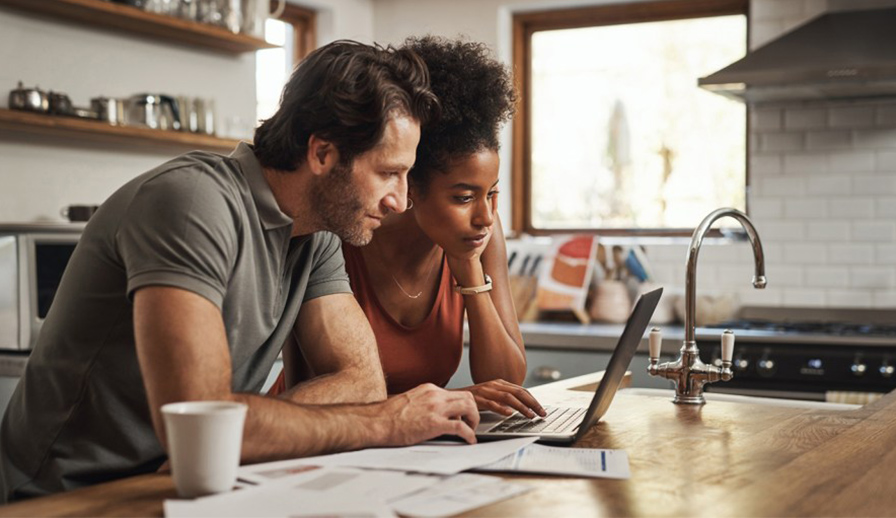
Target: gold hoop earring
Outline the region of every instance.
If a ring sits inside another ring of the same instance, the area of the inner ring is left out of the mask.
[[[408,202],[407,205],[406,210],[409,210],[413,208],[414,207],[414,203],[412,199],[411,198],[407,198]]]

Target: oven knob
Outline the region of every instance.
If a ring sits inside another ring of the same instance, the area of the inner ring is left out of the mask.
[[[773,374],[776,369],[776,365],[774,361],[766,356],[763,356],[759,361],[757,365],[757,370],[761,375],[765,376],[769,376]]]
[[[856,358],[851,366],[851,370],[855,376],[860,376],[858,377],[864,376],[867,370],[867,366],[860,358]]]
[[[733,364],[735,370],[740,371],[746,371],[749,366],[749,360],[745,358],[741,355],[739,355],[734,359]]]
[[[882,364],[879,369],[879,371],[882,377],[889,378],[896,372],[896,368],[890,364],[888,360],[884,360]]]

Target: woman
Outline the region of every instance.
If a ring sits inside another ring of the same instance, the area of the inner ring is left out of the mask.
[[[432,88],[442,104],[442,118],[423,129],[414,167],[409,176],[408,211],[386,217],[369,245],[359,249],[343,242],[346,267],[354,292],[376,335],[389,393],[395,395],[427,382],[444,387],[458,368],[463,348],[463,315],[466,310],[470,335],[470,369],[475,385],[461,389],[472,393],[480,409],[507,414],[518,411],[531,418],[545,411],[527,391],[519,386],[526,374],[525,352],[510,293],[504,238],[496,211],[498,174],[498,129],[512,114],[516,98],[507,69],[489,57],[485,45],[426,37],[407,40],[404,45],[418,53],[430,69]],[[301,355],[285,347],[287,381],[301,379]]]

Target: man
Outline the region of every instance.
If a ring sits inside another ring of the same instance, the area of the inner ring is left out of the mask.
[[[248,463],[379,445],[406,445],[446,433],[475,441],[472,429],[479,420],[470,394],[423,386],[403,396],[372,404],[306,406],[296,403],[334,403],[336,398],[368,402],[385,399],[385,386],[372,332],[350,291],[338,239],[363,246],[388,212],[406,209],[406,176],[414,161],[421,126],[437,107],[423,62],[411,52],[339,41],[317,50],[300,65],[285,88],[280,110],[257,130],[254,148],[242,143],[229,157],[199,152],[187,153],[135,179],[112,195],[90,221],[74,253],[22,379],[13,396],[0,429],[0,476],[5,500],[45,494],[158,469],[165,460],[165,435],[159,407],[181,400],[230,400],[249,404],[241,460]],[[277,400],[257,395],[284,341],[292,333],[319,376]]]

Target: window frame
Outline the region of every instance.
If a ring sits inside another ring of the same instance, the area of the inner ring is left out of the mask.
[[[317,44],[317,39],[316,22],[317,14],[314,10],[287,2],[282,12],[276,19],[293,26],[293,65],[297,64],[316,48]],[[272,3],[272,9],[275,3]]]
[[[517,12],[512,16],[512,57],[519,98],[512,131],[511,176],[511,227],[513,232],[540,235],[583,233],[624,236],[690,236],[693,229],[658,229],[654,228],[604,229],[585,228],[541,229],[533,227],[531,215],[532,188],[531,177],[531,43],[533,33],[541,31],[687,19],[741,14],[747,17],[747,43],[750,35],[749,18],[749,0],[662,0],[575,8]],[[748,193],[750,182],[749,158],[750,140],[750,121],[746,116],[746,138],[745,189]]]

